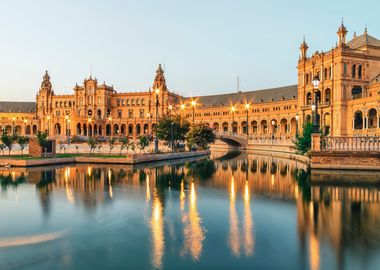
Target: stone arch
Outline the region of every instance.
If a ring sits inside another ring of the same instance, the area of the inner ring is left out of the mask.
[[[117,135],[119,135],[119,128],[118,124],[114,124],[113,128],[113,132],[114,136]]]
[[[106,126],[106,136],[111,136],[111,126],[112,125],[108,124]]]
[[[131,136],[133,135],[133,126],[134,125],[130,124],[128,126],[128,135]]]
[[[7,125],[7,127],[6,125],[4,129],[5,131],[8,135],[13,133],[12,128],[10,125]]]
[[[224,132],[228,132],[228,123],[227,122],[223,122],[222,127],[222,131]]]
[[[31,135],[31,126],[29,125],[27,125],[25,129],[25,134],[27,135]]]
[[[289,133],[289,127],[287,119],[283,118],[280,121],[280,133],[283,134]]]
[[[92,126],[90,123],[88,126],[88,136],[93,136],[93,132],[91,131],[93,131]]]
[[[141,124],[136,124],[136,134],[138,137],[141,133]]]
[[[87,125],[85,124],[83,124],[83,135],[86,136],[87,136]]]
[[[16,125],[14,128],[14,133],[17,135],[21,135],[22,129],[20,125]]]
[[[143,131],[145,135],[146,134],[149,132],[148,128],[149,130],[149,126],[146,122],[143,127]]]
[[[298,124],[296,118],[292,117],[294,118],[291,118],[290,123],[290,133],[293,135],[295,135],[297,131],[298,128],[297,125]]]
[[[328,134],[330,133],[331,119],[330,113],[325,113],[323,117],[323,130],[324,128],[323,132],[324,134]]]
[[[241,124],[241,129],[242,133],[241,131],[242,134],[247,134],[247,122],[246,121],[242,121]]]
[[[324,102],[329,103],[331,99],[331,92],[330,88],[327,88],[324,92]]]
[[[32,128],[32,134],[35,135],[37,134],[37,128],[38,130],[37,125],[33,125]]]
[[[219,123],[215,122],[213,124],[213,129],[215,132],[219,132]]]
[[[77,123],[76,132],[77,135],[81,135],[81,124],[79,123]]]
[[[124,124],[122,124],[120,128],[120,131],[122,135],[126,135],[126,125]]]
[[[238,133],[238,124],[235,120],[234,123],[233,121],[231,125],[232,129],[232,133],[234,134]]]
[[[311,115],[308,114],[306,115],[305,116],[304,122],[307,123],[311,123]]]
[[[372,108],[368,111],[368,128],[377,128],[378,126],[378,118],[376,109]]]
[[[269,130],[268,129],[268,124],[267,120],[261,120],[260,125],[261,128],[260,133],[263,134],[267,134]]]
[[[93,135],[96,136],[98,135],[98,128],[97,124],[94,124],[93,131]]]
[[[278,121],[276,119],[272,119],[270,122],[271,132],[274,134],[278,133]]]
[[[56,135],[60,135],[61,133],[61,125],[58,123],[57,122],[54,126],[54,134]]]
[[[354,129],[363,129],[364,125],[363,120],[363,112],[359,110],[354,113]]]
[[[307,105],[311,105],[312,101],[312,96],[311,92],[307,92],[309,93],[306,93],[305,100],[305,104]]]
[[[252,120],[254,121],[251,121],[251,133],[253,134],[257,134],[258,130],[258,124],[256,120]]]
[[[98,135],[100,135],[101,137],[102,133],[102,127],[103,126],[99,125],[98,130]]]

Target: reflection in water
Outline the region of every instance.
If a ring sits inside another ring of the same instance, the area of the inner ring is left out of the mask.
[[[240,244],[239,229],[238,227],[239,225],[237,213],[235,205],[236,194],[235,193],[235,181],[234,176],[231,177],[230,192],[230,226],[229,241],[229,245],[234,256],[238,257],[239,255],[240,257]]]
[[[164,231],[163,208],[156,190],[155,190],[153,194],[152,211],[151,225],[152,235],[152,265],[156,268],[162,268],[162,260],[164,253],[165,246]]]
[[[356,257],[377,267],[375,253],[380,250],[380,189],[375,186],[351,186],[317,185],[311,184],[311,177],[305,166],[296,162],[272,157],[249,155],[243,153],[225,158],[165,166],[138,168],[134,167],[100,165],[94,166],[82,165],[27,169],[15,168],[0,171],[0,181],[2,188],[0,200],[10,197],[6,195],[32,184],[36,187],[37,203],[34,196],[26,197],[29,191],[24,189],[18,203],[29,200],[33,206],[41,202],[36,214],[30,216],[34,223],[47,225],[55,223],[46,221],[57,217],[57,206],[63,200],[66,213],[80,220],[92,215],[82,215],[83,211],[73,211],[72,209],[83,208],[85,213],[100,215],[95,222],[91,219],[96,232],[103,214],[104,208],[116,221],[107,223],[107,227],[126,222],[116,222],[126,217],[112,211],[120,206],[126,212],[131,201],[134,212],[127,216],[137,225],[145,221],[146,226],[139,226],[132,233],[142,234],[147,241],[138,243],[151,259],[133,268],[183,268],[183,265],[173,266],[170,261],[181,262],[191,260],[200,268],[207,268],[203,263],[218,252],[229,255],[217,258],[225,268],[242,268],[239,263],[245,260],[258,268],[271,268],[257,265],[256,255],[273,251],[256,239],[259,233],[272,246],[279,246],[283,252],[290,252],[296,259],[294,269],[308,269],[343,268]],[[271,231],[279,225],[267,223],[268,214],[273,212],[286,226],[282,236]],[[1,218],[2,228],[12,228],[17,223],[11,218]],[[10,229],[9,236],[34,234],[26,232],[17,233]],[[77,241],[67,236],[64,241]],[[5,208],[0,210],[6,214],[11,212]],[[128,249],[132,243],[122,242]],[[40,225],[34,235],[40,235]],[[137,210],[142,201],[145,206]],[[295,221],[297,229],[291,229]],[[114,246],[112,240],[106,245]],[[325,252],[329,252],[329,256],[322,256]],[[219,210],[215,214],[212,207]],[[219,247],[213,244],[219,241]],[[91,244],[93,239],[86,239]],[[126,235],[131,232],[123,231]]]

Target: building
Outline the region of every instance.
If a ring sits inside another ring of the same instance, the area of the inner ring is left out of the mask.
[[[301,43],[298,64],[298,84],[283,87],[210,96],[182,97],[167,88],[163,69],[159,65],[152,87],[149,91],[134,93],[118,93],[111,85],[101,84],[91,77],[84,80],[83,85],[75,85],[73,95],[55,95],[47,71],[45,74],[36,98],[36,102],[0,102],[0,127],[10,133],[33,135],[39,130],[47,130],[50,136],[65,136],[69,135],[88,136],[130,136],[134,138],[140,135],[152,133],[157,118],[167,115],[176,114],[196,123],[205,122],[214,128],[216,132],[226,132],[240,134],[249,133],[250,137],[256,138],[271,137],[286,139],[293,137],[306,122],[311,122],[313,118],[313,104],[317,104],[316,120],[320,125],[323,133],[335,136],[354,136],[379,134],[380,121],[378,115],[380,96],[380,40],[368,35],[367,28],[360,37],[355,34],[351,40],[346,42],[348,31],[342,23],[337,32],[338,37],[336,45],[326,52],[316,52],[308,57],[308,46],[305,40]],[[317,76],[320,81],[318,90],[314,90],[312,81]],[[159,105],[157,115],[155,110],[157,100]]]

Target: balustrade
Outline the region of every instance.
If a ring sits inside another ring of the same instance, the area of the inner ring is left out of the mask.
[[[358,136],[353,137],[322,137],[321,142],[321,147],[322,151],[380,151],[380,137]]]

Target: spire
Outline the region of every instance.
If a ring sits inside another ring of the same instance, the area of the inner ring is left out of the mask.
[[[44,90],[45,91],[49,93],[51,92],[52,88],[52,86],[50,81],[50,77],[47,70],[46,69],[44,76],[43,75],[43,80],[41,84],[40,91]]]
[[[368,33],[367,28],[367,24],[365,27],[364,34],[367,35]]]
[[[303,36],[303,42],[302,42],[300,47],[301,59],[306,59],[307,57],[307,51],[309,47],[308,46],[305,40],[305,36]]]
[[[339,28],[337,32],[339,39],[338,45],[343,47],[344,46],[346,45],[346,35],[348,31],[347,30],[345,26],[344,27],[343,17],[342,19],[341,26]]]
[[[357,36],[356,32],[355,30],[353,37],[354,38],[358,37]]]
[[[161,91],[163,91],[167,90],[165,77],[164,76],[164,72],[161,65],[160,63],[156,72],[156,74],[153,85],[153,90],[157,89],[158,88],[163,90]]]

